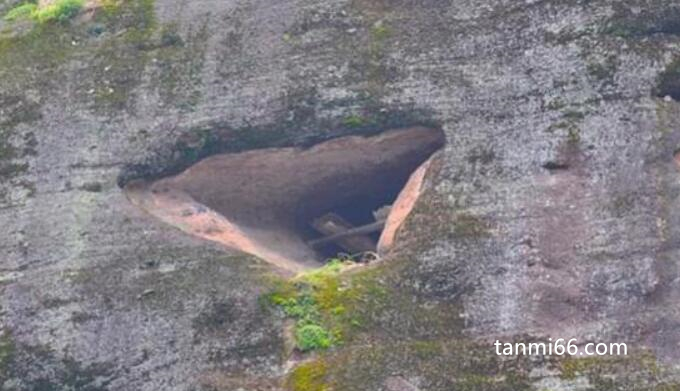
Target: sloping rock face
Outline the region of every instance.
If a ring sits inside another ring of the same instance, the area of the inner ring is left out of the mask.
[[[0,22],[0,289],[1,293],[0,388],[8,390],[251,390],[280,388],[356,390],[541,389],[672,389],[677,386],[680,334],[678,262],[680,174],[673,155],[680,147],[680,105],[676,88],[680,67],[680,5],[672,0],[619,1],[363,0],[330,1],[210,0],[198,1],[132,0],[62,23]],[[266,147],[303,146],[340,136],[417,125],[442,127],[447,145],[433,160],[418,204],[398,235],[392,255],[364,276],[382,287],[366,300],[365,321],[348,343],[289,373],[282,317],[257,300],[271,285],[267,263],[189,236],[159,222],[130,204],[120,188],[130,181],[172,175],[209,154]],[[628,342],[629,358],[503,360],[493,355],[492,340],[526,337]],[[0,4],[4,13],[14,2]]]

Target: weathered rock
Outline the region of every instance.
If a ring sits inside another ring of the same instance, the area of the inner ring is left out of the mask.
[[[680,6],[671,0],[517,1],[464,0],[208,1],[131,0],[114,11],[97,11],[92,19],[34,27],[2,21],[0,43],[0,284],[1,294],[0,385],[7,390],[67,389],[100,390],[272,389],[285,374],[283,326],[280,317],[258,304],[258,295],[267,289],[267,264],[186,235],[151,218],[128,202],[120,187],[132,180],[171,175],[210,154],[266,147],[303,146],[339,136],[413,125],[439,125],[446,133],[447,147],[435,157],[418,204],[397,237],[393,255],[375,269],[387,275],[383,283],[396,295],[371,308],[358,340],[332,352],[322,373],[340,390],[386,389],[399,377],[422,389],[650,389],[677,386],[680,334],[678,259],[680,221],[678,167],[673,157],[680,147],[680,104],[677,99]],[[624,362],[554,363],[537,359],[517,364],[490,356],[492,339],[524,336],[627,342],[634,350],[650,349]]]

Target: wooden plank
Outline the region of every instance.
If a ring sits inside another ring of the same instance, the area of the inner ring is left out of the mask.
[[[318,231],[326,236],[326,237],[308,242],[311,247],[317,247],[334,242],[344,250],[353,253],[367,251],[374,251],[377,245],[375,241],[367,234],[380,231],[385,222],[381,224],[373,223],[366,226],[356,228],[337,214],[329,213],[312,221],[311,225]]]

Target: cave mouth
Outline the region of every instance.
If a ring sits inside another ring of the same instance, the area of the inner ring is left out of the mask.
[[[444,145],[444,135],[440,129],[414,127],[387,131],[371,137],[350,136],[333,139],[307,148],[273,148],[215,155],[203,159],[177,175],[152,181],[135,180],[125,187],[126,194],[133,203],[159,219],[186,232],[262,258],[288,272],[297,272],[321,266],[324,260],[340,253],[354,254],[368,252],[384,253],[391,248],[398,228],[407,216],[418,198],[423,180],[433,154]]]

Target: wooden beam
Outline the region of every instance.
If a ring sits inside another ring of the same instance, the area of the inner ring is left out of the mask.
[[[335,214],[330,213],[315,220],[312,225],[320,232],[328,236],[308,242],[311,247],[317,247],[334,242],[344,249],[351,252],[374,251],[376,244],[374,240],[366,235],[382,230],[386,221],[380,221],[359,227],[354,227]]]

